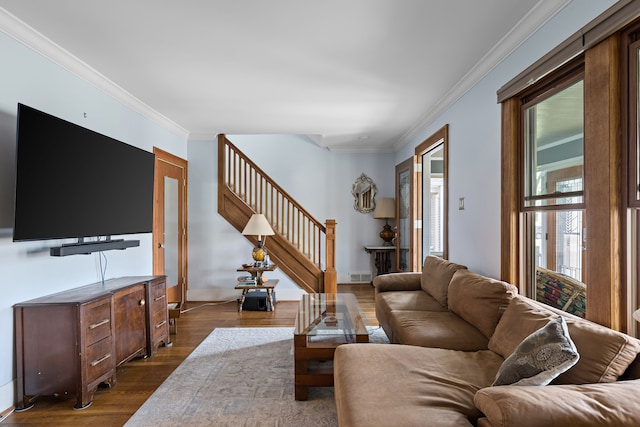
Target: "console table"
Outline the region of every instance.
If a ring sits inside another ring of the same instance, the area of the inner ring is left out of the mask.
[[[75,409],[83,409],[90,405],[98,385],[104,383],[110,386],[116,383],[116,367],[138,356],[152,356],[159,345],[171,345],[168,324],[168,311],[165,276],[119,277],[118,278],[85,286],[19,303],[14,306],[18,405],[15,410],[25,410],[32,407],[37,396],[44,395],[58,396],[76,395]]]
[[[392,261],[391,260],[391,255],[395,253],[395,246],[365,246],[364,248],[366,252],[374,255],[374,262],[376,269],[376,273],[374,277],[378,275],[385,274],[391,272]]]

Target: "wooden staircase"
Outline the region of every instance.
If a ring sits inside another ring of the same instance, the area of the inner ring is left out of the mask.
[[[337,292],[337,276],[335,268],[335,220],[328,219],[325,226],[314,218],[258,167],[227,139],[222,133],[218,138],[218,212],[240,232],[254,213],[263,213],[274,229],[275,235],[266,238],[265,243],[269,256],[283,272],[304,290],[313,293],[320,292],[333,293]],[[257,236],[246,236],[252,243],[257,244]]]

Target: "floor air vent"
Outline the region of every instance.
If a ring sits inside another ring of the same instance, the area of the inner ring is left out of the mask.
[[[372,278],[372,277],[371,273],[366,272],[368,273],[350,273],[350,282],[354,283],[371,282]]]

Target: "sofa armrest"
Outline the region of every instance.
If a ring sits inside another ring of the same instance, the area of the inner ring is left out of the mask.
[[[421,290],[421,281],[422,273],[418,272],[402,272],[400,273],[394,273],[376,276],[373,281],[373,285],[375,288],[376,292],[399,291],[406,291]]]
[[[640,401],[637,397],[640,393],[640,380],[609,383],[574,385],[525,386],[500,386],[483,388],[475,394],[474,401],[477,408],[484,413],[491,426],[496,427],[516,426],[520,427],[589,426],[640,426]]]

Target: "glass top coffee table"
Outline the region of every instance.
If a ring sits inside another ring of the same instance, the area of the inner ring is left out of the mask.
[[[364,343],[369,342],[369,335],[366,326],[366,319],[355,296],[347,293],[327,294],[305,294],[301,300],[295,323],[294,334],[295,400],[306,400],[308,396],[308,387],[333,386],[333,367],[332,363],[335,350],[339,345],[347,343]]]

